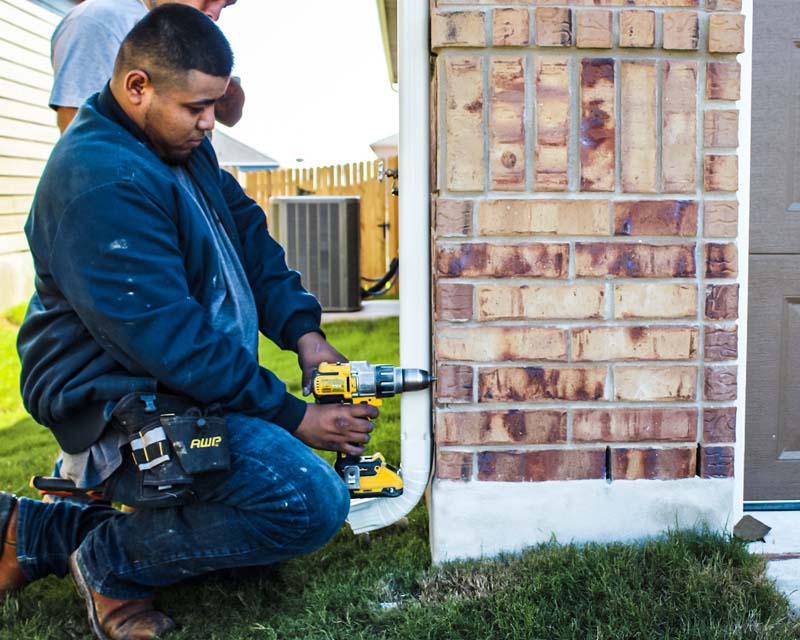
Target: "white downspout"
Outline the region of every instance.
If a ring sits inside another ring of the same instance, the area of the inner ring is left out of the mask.
[[[399,225],[400,281],[402,288],[400,299],[400,367],[430,369],[431,354],[430,261],[430,160],[429,79],[430,75],[429,24],[429,0],[400,0],[398,8],[398,73],[400,89],[399,181],[401,196],[399,200]],[[420,391],[401,395],[401,467],[404,483],[404,492],[401,497],[359,500],[352,501],[348,521],[354,533],[362,533],[392,524],[411,511],[425,492],[430,475],[432,450],[431,439],[431,392]]]

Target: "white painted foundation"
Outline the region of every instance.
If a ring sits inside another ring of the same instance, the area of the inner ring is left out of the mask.
[[[462,558],[489,557],[505,552],[517,552],[534,545],[554,539],[560,543],[607,542],[617,541],[630,542],[661,534],[668,530],[706,525],[717,531],[733,527],[735,481],[731,479],[690,479],[670,481],[644,480],[606,482],[602,480],[526,483],[434,481],[431,509],[431,539],[433,562],[438,563]]]

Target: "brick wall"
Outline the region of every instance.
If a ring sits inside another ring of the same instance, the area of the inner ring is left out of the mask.
[[[732,477],[736,413],[738,276],[737,225],[739,54],[744,48],[744,18],[739,0],[521,0],[508,2],[439,0],[432,9],[431,35],[435,66],[434,257],[437,483],[535,483],[544,481],[720,479]]]

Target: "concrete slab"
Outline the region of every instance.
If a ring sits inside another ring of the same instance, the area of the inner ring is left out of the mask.
[[[749,512],[750,515],[773,529],[761,541],[751,542],[747,548],[753,553],[765,554],[768,559],[766,572],[768,577],[774,581],[778,589],[786,595],[795,614],[800,614],[800,511],[768,511],[763,512]]]
[[[350,312],[324,312],[322,315],[322,325],[338,321],[349,320],[371,320],[379,318],[392,317],[399,317],[400,307],[400,301],[396,300],[368,300],[363,302],[361,311]]]
[[[800,557],[800,511],[766,511],[764,512],[747,512],[754,518],[771,527],[771,531],[766,535],[763,542],[757,541],[749,544],[748,549],[752,552],[766,554],[770,556],[793,555]]]
[[[782,560],[776,559],[768,561],[767,566],[766,573],[769,578],[774,581],[775,585],[788,599],[793,613],[796,615],[800,612],[800,558]]]

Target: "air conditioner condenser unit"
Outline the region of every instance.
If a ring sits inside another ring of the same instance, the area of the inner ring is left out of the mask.
[[[360,223],[360,202],[358,197],[314,196],[282,196],[270,198],[269,229],[271,234],[285,250],[287,266],[300,272],[303,284],[319,301],[324,311],[353,311],[361,309],[359,231]]]

